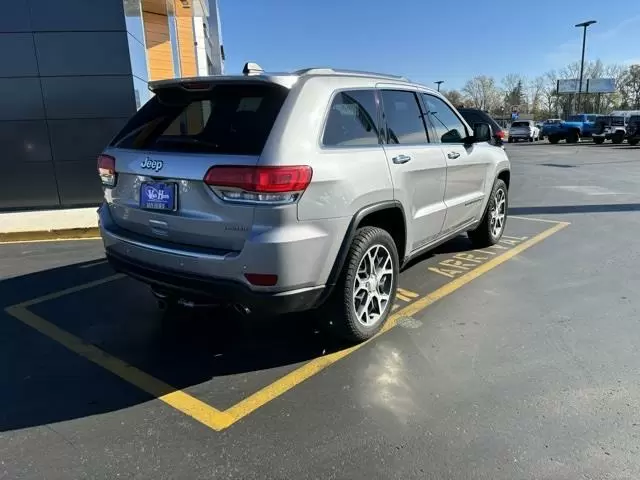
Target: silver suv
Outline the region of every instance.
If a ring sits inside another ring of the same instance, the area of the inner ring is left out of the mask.
[[[170,80],[153,83],[154,97],[138,111],[99,157],[98,168],[106,198],[99,211],[100,226],[108,260],[114,268],[148,284],[163,303],[211,303],[211,299],[273,314],[314,309],[343,336],[354,342],[373,337],[387,319],[396,294],[399,270],[411,259],[465,231],[477,249],[497,242],[504,231],[511,166],[503,149],[491,145],[489,124],[476,124],[472,129],[441,94],[400,77],[372,73],[315,68],[289,73],[267,74],[255,64],[246,64],[243,75]]]

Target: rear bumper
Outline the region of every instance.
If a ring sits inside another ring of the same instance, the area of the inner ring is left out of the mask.
[[[227,304],[240,304],[254,310],[276,314],[281,314],[299,311],[307,310],[317,306],[324,290],[324,286],[274,293],[253,291],[244,285],[233,281],[203,277],[193,274],[169,270],[155,265],[146,264],[134,261],[107,248],[106,253],[107,260],[113,269],[145,283],[162,293],[179,296],[190,300],[208,302],[212,300]]]

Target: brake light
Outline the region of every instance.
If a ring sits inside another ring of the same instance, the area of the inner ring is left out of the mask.
[[[211,187],[223,200],[248,203],[283,204],[295,202],[308,186],[312,177],[312,170],[310,166],[257,167],[251,166],[214,166],[209,169],[204,178],[204,182]]]
[[[498,129],[495,135],[497,138],[504,139],[505,134],[503,130],[500,129],[499,131]]]
[[[97,163],[98,172],[103,186],[111,188],[115,186],[117,177],[115,169],[115,158],[111,156],[102,154],[98,156]]]

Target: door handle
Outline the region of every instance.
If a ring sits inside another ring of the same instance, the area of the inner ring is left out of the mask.
[[[402,154],[392,158],[393,163],[398,164],[403,164],[409,162],[411,159],[411,157],[407,155]]]
[[[460,155],[459,153],[455,152],[449,152],[447,155],[448,158],[451,159],[457,159]]]

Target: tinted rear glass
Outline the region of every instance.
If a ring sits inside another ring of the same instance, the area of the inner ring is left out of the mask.
[[[530,124],[527,122],[513,122],[512,125],[512,127],[530,127]]]
[[[179,88],[161,89],[128,123],[113,141],[112,146],[121,148],[163,151],[249,155],[259,155],[264,147],[268,136],[288,92],[285,88],[276,85],[254,84],[222,84],[214,86],[211,91],[189,92]]]
[[[612,117],[612,125],[620,126],[625,124],[624,117],[618,116],[614,117]]]

